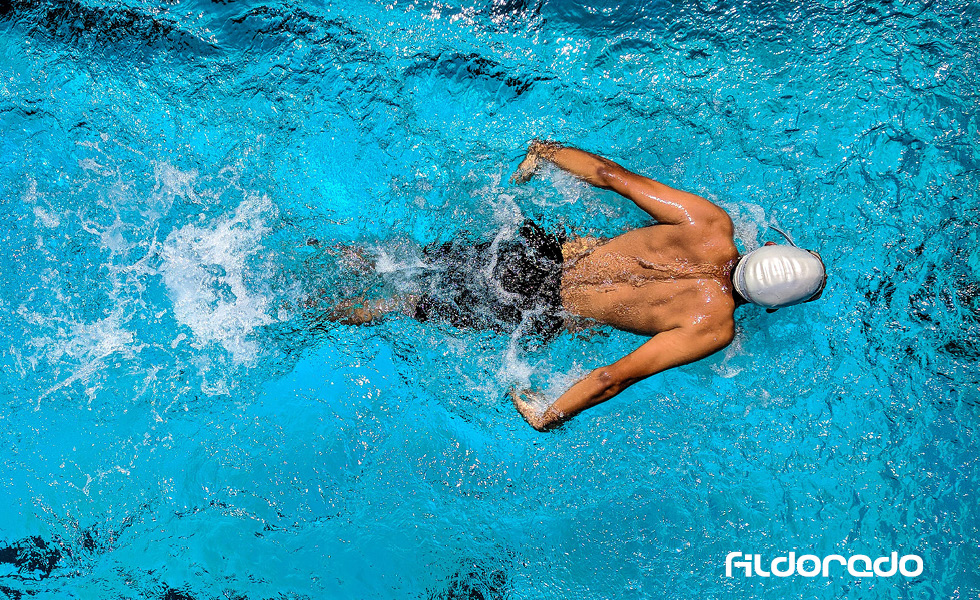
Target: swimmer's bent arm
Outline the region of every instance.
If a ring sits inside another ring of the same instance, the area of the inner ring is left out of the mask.
[[[585,151],[550,142],[536,140],[531,143],[524,159],[511,179],[516,183],[522,183],[530,179],[538,168],[541,159],[547,160],[563,170],[597,187],[614,191],[631,200],[641,209],[663,224],[688,225],[711,225],[717,220],[725,221],[729,218],[720,207],[697,195],[672,188],[664,184],[632,172],[612,161]]]
[[[542,413],[538,414],[524,398],[530,391],[511,390],[511,397],[520,414],[537,430],[546,431],[560,425],[575,415],[615,396],[631,385],[659,372],[704,358],[728,345],[733,337],[734,331],[696,330],[692,328],[677,328],[656,335],[627,356],[608,366],[596,369],[573,385]]]

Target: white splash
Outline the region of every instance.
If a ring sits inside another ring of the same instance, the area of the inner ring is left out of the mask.
[[[216,342],[230,353],[235,364],[255,365],[261,348],[249,335],[257,328],[271,323],[269,296],[246,283],[256,275],[249,270],[248,259],[263,250],[262,238],[270,230],[263,218],[274,211],[274,206],[266,195],[254,195],[245,199],[232,215],[210,226],[187,225],[168,236],[161,252],[163,263],[160,269],[171,299],[176,319],[193,330],[195,346],[202,347]]]
[[[541,177],[550,180],[559,197],[556,202],[545,204],[543,200],[538,204],[556,206],[578,203],[593,194],[593,188],[586,182],[562,170],[550,163],[546,163],[541,170]]]
[[[43,226],[52,229],[59,227],[61,222],[59,216],[53,212],[37,206],[33,208],[34,215]]]
[[[720,376],[724,378],[731,378],[737,375],[743,371],[742,367],[730,365],[730,362],[742,356],[751,355],[745,351],[743,343],[744,337],[741,327],[736,327],[736,334],[732,342],[725,350],[723,359],[720,363],[711,365],[711,369]]]
[[[553,403],[563,394],[576,383],[588,375],[590,371],[584,368],[579,363],[574,363],[567,372],[562,372],[552,373],[548,379],[547,384],[543,390],[543,395],[549,407]]]
[[[38,397],[36,410],[40,408],[40,402],[54,392],[79,380],[85,381],[103,367],[105,359],[111,355],[118,353],[131,358],[139,348],[133,346],[134,337],[132,332],[122,327],[122,311],[114,311],[111,315],[103,319],[90,323],[79,322],[67,324],[67,329],[59,329],[57,338],[42,337],[31,341],[35,346],[44,351],[47,362],[54,364],[65,362],[67,357],[81,364],[70,376],[47,389]]]
[[[38,205],[39,197],[37,189],[37,182],[33,177],[27,176],[27,186],[21,198],[25,204],[34,204],[33,212],[37,220],[42,226],[50,229],[54,229],[60,226],[61,222],[59,215],[55,212]]]
[[[759,241],[760,229],[766,229],[767,221],[765,211],[761,206],[745,202],[733,204],[721,203],[712,198],[715,203],[720,205],[731,217],[734,227],[734,237],[744,245],[745,251],[749,252],[759,247]]]
[[[367,250],[374,260],[373,270],[377,273],[384,274],[402,273],[425,268],[426,264],[422,259],[420,250],[417,244],[405,241],[392,241],[373,246]]]
[[[150,220],[154,220],[168,213],[177,197],[185,198],[196,202],[197,198],[193,185],[198,176],[198,172],[195,168],[188,171],[182,171],[167,162],[154,162],[153,165],[156,184],[152,193],[147,200],[146,215]]]
[[[535,370],[534,366],[529,363],[521,354],[517,340],[519,331],[514,334],[509,342],[503,357],[502,363],[497,375],[498,380],[506,384],[510,383],[525,388],[529,386],[531,377]]]

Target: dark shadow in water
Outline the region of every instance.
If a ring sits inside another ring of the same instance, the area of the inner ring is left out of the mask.
[[[0,564],[9,564],[15,566],[22,577],[32,579],[42,579],[48,577],[58,564],[62,556],[61,550],[57,547],[38,536],[32,536],[0,548]]]
[[[956,358],[974,361],[980,359],[980,282],[969,266],[971,254],[976,251],[976,225],[963,219],[953,218],[941,222],[939,232],[914,252],[917,258],[924,255],[932,258],[931,263],[924,266],[927,271],[923,285],[913,293],[910,299],[910,317],[940,333],[936,341],[937,349]]]
[[[193,596],[178,589],[168,588],[162,597],[161,596],[162,600],[195,600]]]
[[[413,64],[405,69],[404,74],[406,78],[418,77],[435,74],[447,80],[466,81],[469,86],[477,85],[490,95],[498,95],[503,93],[505,98],[513,100],[527,92],[537,83],[551,81],[554,77],[542,75],[522,77],[511,73],[507,67],[493,60],[476,53],[463,53],[441,54],[420,53],[413,56]]]
[[[507,590],[508,584],[506,571],[484,563],[475,562],[463,565],[450,577],[443,590],[429,593],[429,600],[503,600],[508,597]]]
[[[903,348],[904,353],[910,357],[915,354],[918,342],[925,342],[941,353],[960,360],[973,361],[980,360],[980,282],[970,266],[972,253],[976,251],[977,227],[967,219],[954,218],[944,220],[933,235],[913,249],[906,260],[898,262],[889,276],[878,281],[866,291],[865,296],[873,308],[880,310],[885,323],[900,322],[904,312],[911,322],[922,328],[920,335],[908,338],[914,344]],[[865,319],[865,329],[877,326]],[[869,331],[872,340],[878,338]]]
[[[0,586],[0,593],[5,594],[3,595],[11,600],[19,600],[23,597],[23,592],[1,585]]]
[[[91,47],[128,44],[131,50],[138,52],[145,47],[191,52],[197,54],[211,54],[217,49],[212,44],[179,27],[177,22],[162,16],[151,14],[131,7],[113,6],[91,6],[75,0],[64,0],[57,2],[48,2],[25,0],[0,0],[0,15],[11,13],[30,30],[42,32],[56,41]]]

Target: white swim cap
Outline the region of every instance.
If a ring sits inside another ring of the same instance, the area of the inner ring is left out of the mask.
[[[742,257],[737,264],[732,275],[732,282],[737,292],[746,300],[752,303],[773,309],[797,304],[813,298],[822,288],[826,279],[825,268],[820,258],[815,254],[794,246],[780,245],[772,245],[759,248]]]

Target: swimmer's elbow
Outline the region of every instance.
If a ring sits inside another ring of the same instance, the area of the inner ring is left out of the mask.
[[[735,324],[733,320],[721,328],[717,336],[716,343],[719,344],[718,348],[719,350],[726,347],[732,343],[735,337]]]
[[[724,331],[719,337],[719,341],[720,345],[718,349],[722,349],[730,345],[734,341],[735,335],[735,327],[733,322],[729,327],[727,327]]]
[[[723,349],[733,342],[735,335],[735,331],[734,320],[733,322],[704,329],[697,333],[697,342],[691,347],[701,347],[704,356],[708,356]]]

